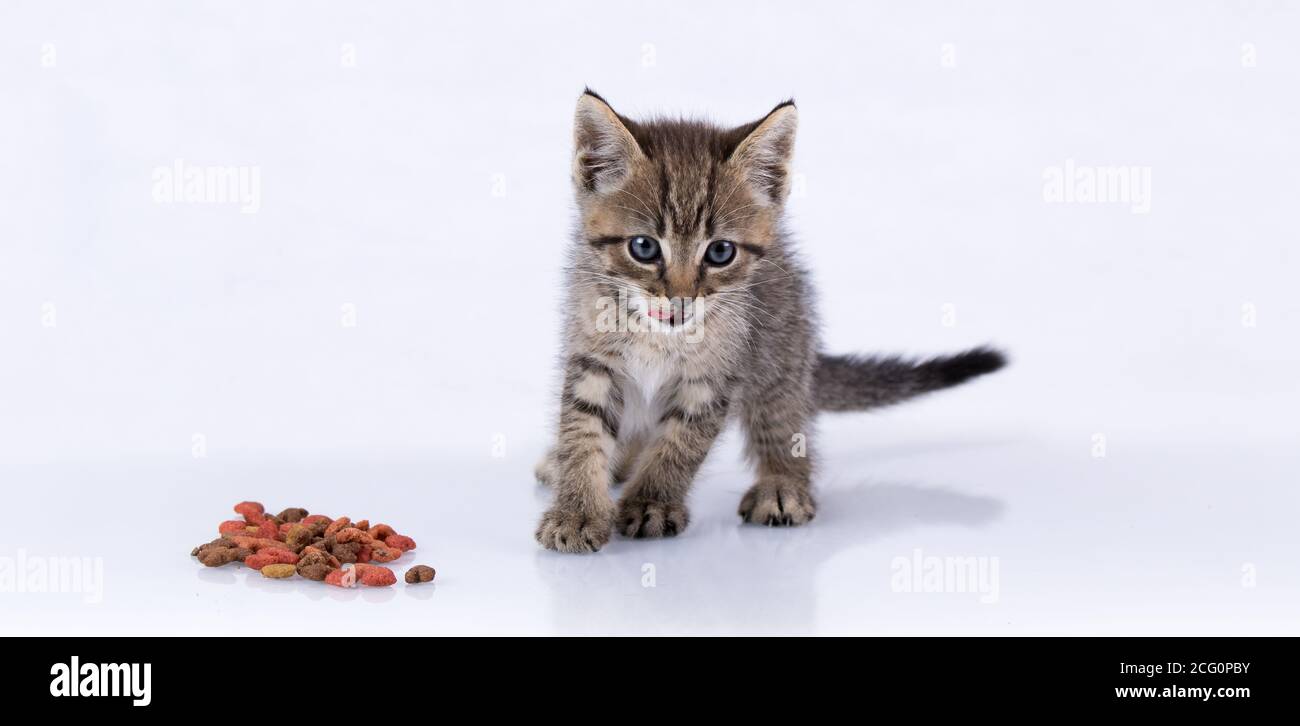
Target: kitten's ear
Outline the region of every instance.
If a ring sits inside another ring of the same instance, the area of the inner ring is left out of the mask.
[[[791,99],[779,105],[762,119],[735,130],[735,135],[742,137],[729,158],[730,163],[735,164],[760,194],[761,198],[775,204],[784,203],[789,191],[789,169],[794,147],[794,140],[797,127],[797,109]]]
[[[632,162],[642,155],[642,151],[629,130],[626,122],[596,93],[587,89],[578,101],[575,115],[574,132],[575,147],[573,165],[573,177],[578,189],[599,194],[611,191],[621,185],[630,172]]]

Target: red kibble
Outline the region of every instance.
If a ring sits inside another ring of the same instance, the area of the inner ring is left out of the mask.
[[[248,524],[242,520],[228,520],[220,523],[218,529],[220,534],[247,534],[247,530]]]
[[[371,545],[370,561],[385,563],[394,561],[402,556],[403,551],[395,547],[390,547],[379,545]]]
[[[275,540],[250,536],[232,535],[227,535],[228,539],[235,543],[235,546],[258,551],[265,549],[280,549],[288,551],[290,548],[286,543]]]
[[[357,573],[356,569],[350,567],[345,569],[337,569],[332,571],[325,577],[324,582],[329,585],[346,588],[354,587],[357,579]]]
[[[298,523],[309,526],[320,522],[333,522],[332,518],[324,515],[317,514],[306,517]]]
[[[252,524],[260,524],[265,518],[265,509],[261,503],[250,501],[244,501],[234,506],[234,511],[244,516],[245,520]]]
[[[288,550],[276,549],[268,548],[249,556],[245,560],[245,565],[254,569],[260,570],[265,566],[269,564],[296,564],[299,559],[298,555]]]
[[[386,536],[383,541],[391,547],[395,547],[403,552],[410,551],[416,549],[416,544],[414,540],[408,536],[397,534]]]
[[[378,565],[353,565],[359,572],[359,579],[361,583],[368,586],[377,587],[391,586],[396,583],[396,577],[392,570]]]
[[[350,518],[346,517],[340,517],[332,522],[326,529],[324,533],[324,537],[329,537],[334,535],[344,528],[348,526],[351,522]]]
[[[280,535],[279,528],[269,519],[263,519],[258,526],[254,536],[267,539],[282,539]]]

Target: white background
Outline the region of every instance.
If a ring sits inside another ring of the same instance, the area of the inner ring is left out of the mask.
[[[0,558],[68,556],[102,558],[103,602],[68,593],[0,592],[0,631],[8,633],[1102,633],[1300,633],[1296,518],[1300,397],[1295,206],[1300,186],[1300,4],[1292,2],[858,3],[558,3],[156,3],[4,2],[0,26]],[[568,174],[573,104],[588,84],[628,115],[688,113],[739,125],[793,95],[801,112],[796,165],[806,190],[790,202],[791,221],[819,288],[828,350],[929,354],[991,341],[1010,350],[1014,365],[993,377],[894,410],[822,419],[819,518],[799,531],[740,526],[734,507],[751,481],[729,432],[695,485],[692,528],[669,542],[615,540],[596,556],[543,553],[531,537],[546,498],[530,477],[552,426],[561,256],[573,217]],[[434,587],[348,592],[305,581],[273,582],[238,566],[208,571],[186,556],[242,498],[391,523],[420,542],[414,559],[439,569]],[[1042,172],[1069,159],[1080,165],[1151,167],[1152,210],[1135,215],[1126,204],[1045,204]],[[175,162],[260,167],[261,206],[155,203],[152,173]],[[997,602],[966,592],[897,593],[893,561],[922,556],[997,558]]]

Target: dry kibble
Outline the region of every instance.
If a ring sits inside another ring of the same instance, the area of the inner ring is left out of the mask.
[[[234,511],[244,516],[245,520],[249,523],[254,524],[260,524],[265,518],[265,509],[261,503],[249,501],[244,501],[234,506]]]
[[[393,534],[385,538],[384,542],[391,547],[395,547],[404,552],[416,549],[416,543],[412,538],[398,534]]]
[[[342,569],[338,569],[333,571],[328,574],[324,581],[327,584],[347,588],[353,587],[356,584],[357,572],[353,567]]]
[[[266,577],[279,579],[291,577],[296,573],[296,569],[295,565],[286,563],[280,564],[268,564],[261,568],[261,574]]]
[[[363,530],[352,527],[347,527],[340,530],[334,535],[337,542],[344,543],[356,541],[364,545],[373,543],[372,537]]]
[[[243,520],[228,520],[220,523],[218,527],[219,534],[248,534],[250,528],[247,522]]]
[[[329,552],[343,563],[354,563],[358,561],[358,555],[362,547],[359,543],[354,542],[350,543],[335,543],[330,547]],[[331,541],[327,538],[326,542]]]
[[[241,550],[234,548],[212,548],[198,554],[198,558],[201,563],[208,567],[218,567],[238,560]]]
[[[265,566],[271,564],[288,564],[292,565],[298,563],[299,557],[291,551],[279,549],[264,549],[251,556],[247,557],[244,564],[253,569],[261,570]]]
[[[323,581],[333,571],[339,569],[340,565],[337,559],[317,549],[309,547],[304,550],[297,564],[297,573],[308,580]]]
[[[430,582],[434,579],[436,572],[434,568],[424,565],[416,565],[407,570],[405,574],[405,582],[409,584],[418,584]]]
[[[301,521],[308,516],[308,510],[301,508],[285,508],[277,517],[284,523],[296,523]]]
[[[288,531],[285,536],[286,542],[290,547],[297,550],[307,546],[312,540],[312,532],[310,528],[302,525],[294,524]]]
[[[307,579],[341,587],[353,587],[359,584],[374,587],[392,586],[398,579],[392,570],[378,564],[396,561],[415,546],[415,541],[383,523],[371,527],[369,519],[352,520],[348,517],[332,518],[322,514],[310,515],[306,509],[295,507],[286,508],[277,515],[269,515],[260,502],[244,501],[233,508],[243,519],[225,520],[218,525],[219,538],[192,548],[191,554],[205,566],[216,567],[239,561],[269,578],[290,578],[296,574]],[[415,584],[432,581],[435,573],[432,568],[421,565],[409,569],[405,575],[407,582]]]
[[[370,559],[373,561],[383,563],[391,562],[400,558],[403,553],[400,549],[377,544],[370,545]]]
[[[326,537],[332,536],[342,529],[350,525],[352,521],[347,517],[340,517],[332,522],[326,529],[324,533]]]
[[[266,549],[275,549],[290,550],[291,548],[287,543],[274,539],[237,535],[229,535],[228,538],[237,546],[259,551]]]
[[[365,585],[375,587],[379,587],[390,586],[396,583],[396,575],[388,568],[376,565],[357,564],[353,566],[358,572],[358,580]]]

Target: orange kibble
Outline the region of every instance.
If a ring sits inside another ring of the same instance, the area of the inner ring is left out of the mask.
[[[344,543],[348,542],[357,541],[363,544],[371,544],[373,540],[371,535],[359,529],[351,527],[347,527],[338,531],[335,535],[336,541]]]
[[[326,528],[324,535],[326,538],[334,535],[341,530],[349,525],[351,522],[350,518],[346,517],[342,517],[335,520]]]
[[[368,532],[373,538],[381,540],[397,533],[390,525],[380,523],[374,526],[369,529]]]

